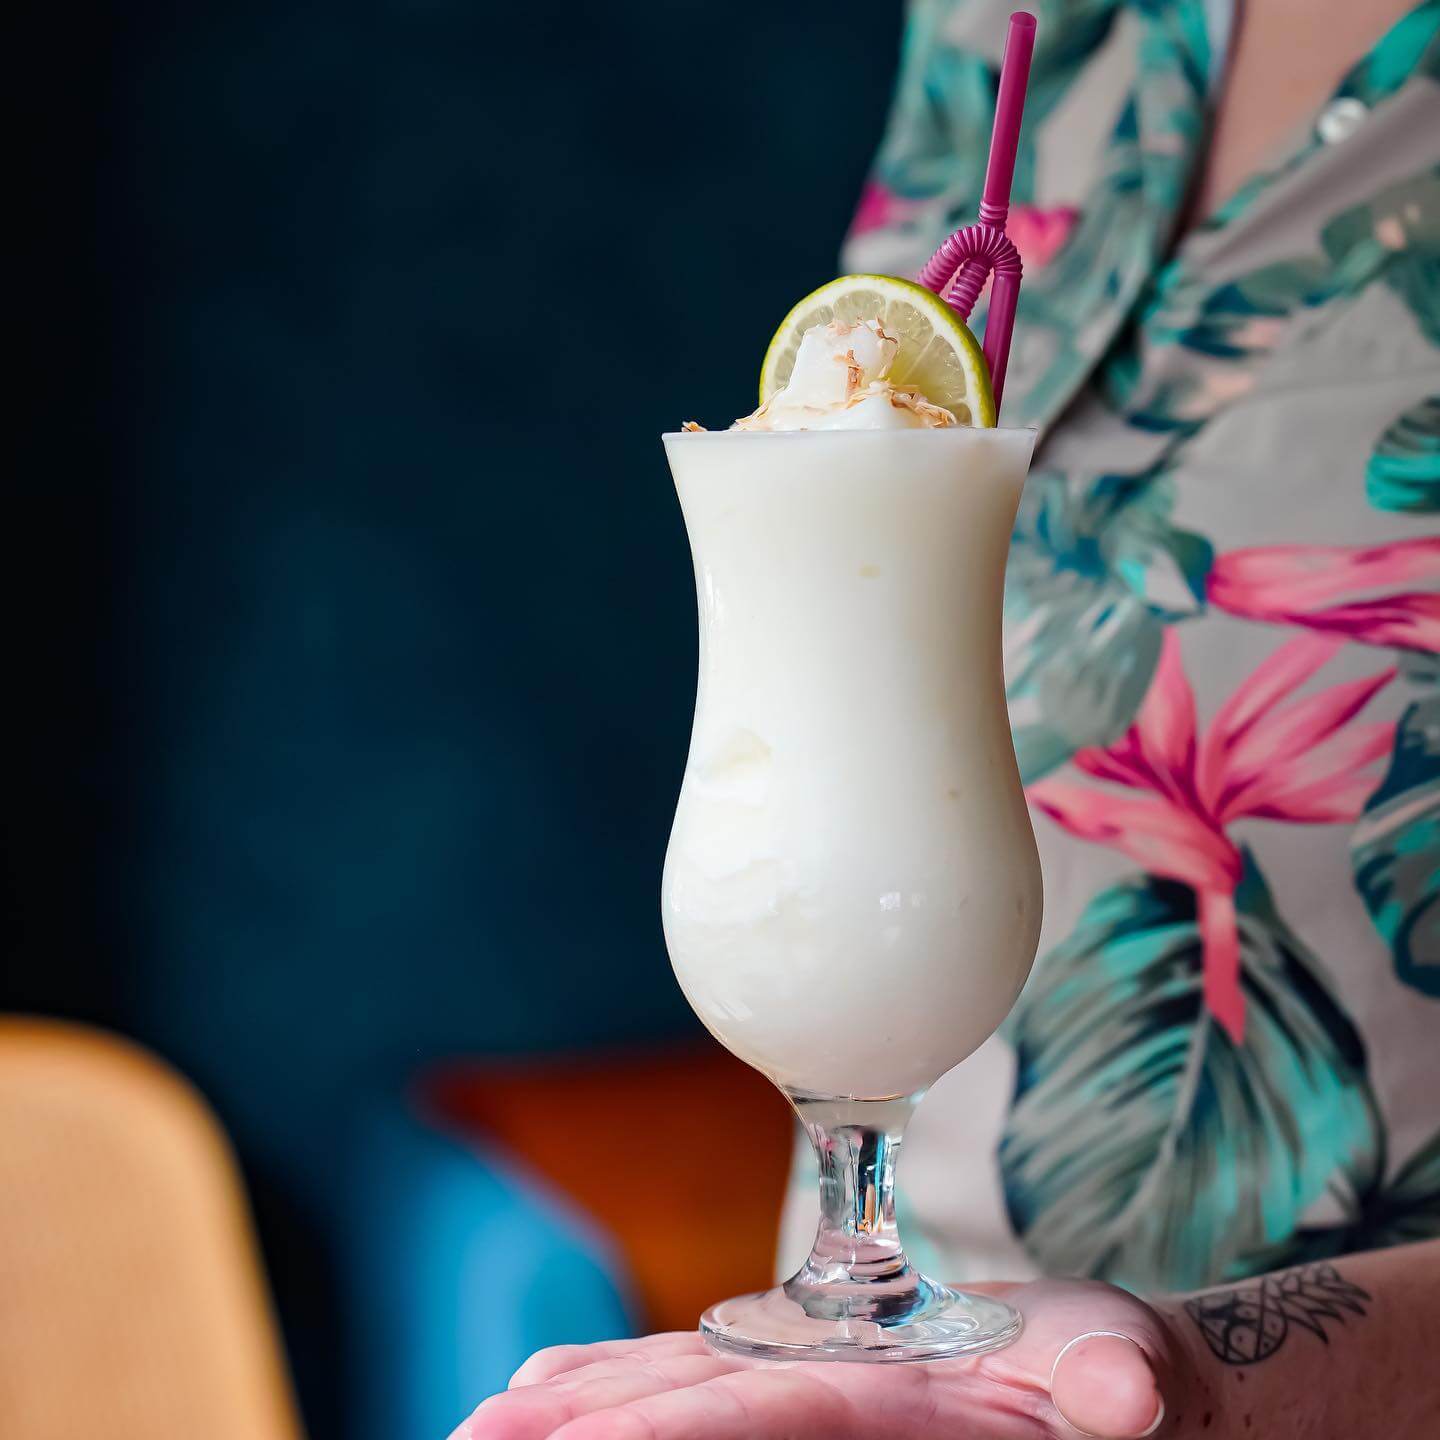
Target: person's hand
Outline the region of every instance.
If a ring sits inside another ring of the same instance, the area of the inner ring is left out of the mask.
[[[1198,1390],[1191,1353],[1161,1313],[1124,1291],[1095,1282],[1046,1280],[1023,1286],[972,1286],[1003,1296],[1023,1312],[1024,1330],[1010,1347],[981,1357],[910,1364],[758,1362],[716,1356],[694,1331],[544,1350],[522,1365],[506,1393],[487,1399],[450,1440],[809,1440],[1071,1440],[1077,1434],[1123,1440],[1164,1430],[1166,1436],[1190,1433],[1181,1411]]]

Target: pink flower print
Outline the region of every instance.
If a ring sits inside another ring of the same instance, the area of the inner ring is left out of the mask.
[[[1018,204],[1011,209],[1007,224],[1007,232],[1019,251],[1026,273],[1033,274],[1048,264],[1064,245],[1079,218],[1079,210],[1065,206],[1046,209]],[[982,297],[989,297],[994,273],[986,276],[980,293]]]
[[[923,202],[903,198],[878,181],[872,180],[866,182],[850,226],[849,235],[855,237],[906,222],[921,213],[926,207]]]
[[[1206,583],[1211,604],[1241,617],[1337,634],[1360,643],[1440,653],[1440,537],[1427,537],[1370,546],[1281,546],[1240,549],[1216,557]],[[1428,582],[1429,589],[1394,589],[1415,582]]]
[[[1022,204],[1013,206],[1008,217],[1007,231],[1019,250],[1026,270],[1032,273],[1046,266],[1066,243],[1079,218],[1080,212],[1072,206],[1040,207]],[[849,229],[851,238],[912,222],[934,208],[937,202],[904,197],[872,178],[864,186]]]
[[[1007,232],[1019,251],[1026,271],[1031,273],[1046,266],[1064,246],[1080,217],[1080,211],[1071,205],[1043,208],[1024,204],[1012,206],[1007,223]]]
[[[1358,816],[1380,777],[1367,768],[1391,753],[1394,722],[1350,723],[1397,674],[1395,669],[1291,699],[1345,643],[1334,636],[1302,635],[1279,648],[1238,687],[1200,734],[1193,692],[1184,671],[1177,632],[1165,633],[1159,665],[1134,724],[1115,745],[1082,749],[1072,758],[1076,769],[1131,794],[1050,778],[1028,787],[1033,804],[1074,836],[1121,850],[1151,872],[1184,882],[1196,892],[1207,1010],[1238,1045],[1244,1037],[1244,1011],[1235,891],[1243,873],[1243,858],[1226,827],[1246,817],[1319,824],[1351,821]]]

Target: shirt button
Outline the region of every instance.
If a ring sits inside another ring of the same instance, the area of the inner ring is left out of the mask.
[[[1321,113],[1316,122],[1316,131],[1320,139],[1327,145],[1340,144],[1353,136],[1367,118],[1368,108],[1362,101],[1353,97],[1341,97],[1330,103]]]

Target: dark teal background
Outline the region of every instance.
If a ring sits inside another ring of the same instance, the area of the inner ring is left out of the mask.
[[[245,1159],[312,1435],[341,1434],[343,1293],[330,1238],[355,1116],[435,1057],[619,1044],[689,1032],[694,1023],[671,980],[659,930],[656,889],[693,697],[693,594],[684,537],[657,436],[690,416],[718,425],[749,407],[764,343],[791,302],[826,278],[881,127],[894,70],[899,4],[297,4],[206,2],[51,15],[10,57],[34,159],[11,193],[22,209],[22,421],[34,422],[10,508],[12,786],[6,808],[6,1006],[89,1019],[139,1037],[189,1074],[217,1107]]]

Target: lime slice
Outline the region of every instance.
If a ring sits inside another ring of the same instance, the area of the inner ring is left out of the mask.
[[[950,410],[961,424],[984,428],[996,426],[996,412],[989,374],[979,343],[964,322],[936,294],[912,282],[889,276],[864,274],[839,277],[809,294],[791,310],[772,339],[761,368],[760,397],[763,404],[786,385],[793,369],[802,336],[811,327],[835,321],[845,324],[878,319],[886,332],[900,340],[900,349],[888,378],[897,387],[918,390],[926,400]]]

